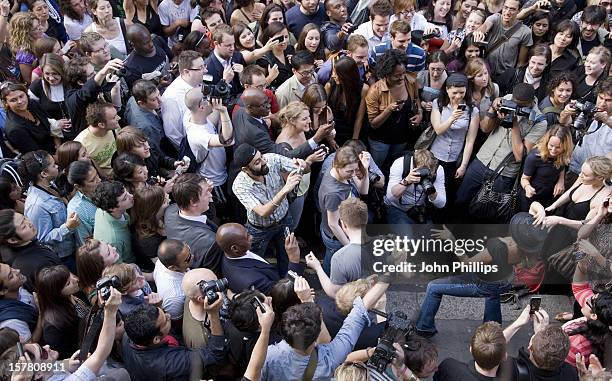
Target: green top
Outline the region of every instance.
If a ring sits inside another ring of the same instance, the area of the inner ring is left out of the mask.
[[[135,262],[135,258],[132,252],[130,231],[129,226],[130,219],[127,213],[124,214],[122,219],[116,219],[110,214],[99,208],[96,210],[95,219],[94,232],[93,237],[99,240],[111,245],[116,248],[120,256],[120,262],[133,263]]]

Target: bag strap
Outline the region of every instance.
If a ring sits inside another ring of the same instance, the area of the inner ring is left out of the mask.
[[[120,30],[121,28],[122,35],[126,49],[127,54],[130,54],[133,49],[132,46],[127,38],[127,30],[124,18],[119,18]]]
[[[312,381],[315,373],[318,362],[318,357],[317,348],[315,347],[309,359],[309,361],[306,368],[302,378],[302,381]]]
[[[512,150],[496,168],[493,175],[489,176],[486,181],[495,181],[496,178],[500,175],[503,170],[508,164],[514,155]]]
[[[522,22],[518,21],[513,27],[508,30],[493,43],[487,50],[485,56],[491,55],[490,54],[504,43],[508,41],[517,30],[523,25]]]
[[[403,156],[403,158],[402,179],[404,179],[410,172],[411,168],[412,154],[409,152]]]

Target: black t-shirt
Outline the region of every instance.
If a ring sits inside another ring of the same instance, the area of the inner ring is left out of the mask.
[[[554,370],[543,370],[538,368],[530,361],[528,353],[525,348],[520,348],[518,358],[511,358],[510,360],[512,363],[509,374],[500,379],[504,381],[519,381],[519,372],[517,366],[517,362],[519,362],[528,369],[530,381],[578,381],[579,379],[575,368],[565,362],[558,368]]]
[[[528,155],[525,161],[523,173],[527,176],[531,176],[530,183],[536,190],[536,195],[543,196],[552,196],[555,184],[559,178],[561,172],[564,168],[556,168],[552,160],[544,161],[541,157],[538,150],[534,148]]]
[[[478,278],[486,282],[497,282],[508,278],[513,273],[513,266],[508,263],[508,247],[500,238],[491,238],[487,240],[486,247],[492,258],[491,265],[497,265],[498,271],[485,274],[477,274]]]
[[[590,50],[595,47],[601,45],[601,43],[598,37],[597,36],[591,41],[587,41],[581,38],[580,36],[581,47],[582,53],[584,57],[589,54]]]
[[[157,257],[159,245],[164,241],[166,237],[156,234],[142,239],[132,228],[132,246],[136,260],[136,264],[145,272],[153,272],[155,266],[152,261],[152,259]]]
[[[152,57],[146,57],[136,53],[135,51],[128,55],[125,64],[127,71],[125,78],[127,84],[130,89],[135,81],[142,78],[142,74],[146,73],[150,73],[157,70],[163,74],[165,73],[167,64],[169,63],[173,56],[167,45],[159,36],[154,36],[153,41],[157,53]]]
[[[61,265],[62,263],[57,254],[45,246],[41,245],[37,240],[24,246],[18,247],[13,247],[12,251],[14,255],[14,260],[11,265],[14,268],[19,269],[22,274],[26,276],[27,280],[25,284],[25,289],[33,293],[37,274],[41,269],[58,265]]]
[[[502,363],[499,368],[495,377],[484,376],[476,371],[474,362],[464,363],[452,358],[447,358],[439,365],[437,371],[433,377],[433,381],[490,381],[499,379],[498,377],[503,373],[505,368],[512,364],[506,362]]]

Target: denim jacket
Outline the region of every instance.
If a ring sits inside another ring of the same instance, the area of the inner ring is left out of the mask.
[[[37,227],[37,237],[40,242],[48,246],[57,253],[60,258],[68,257],[74,253],[75,245],[74,230],[69,229],[65,224],[67,217],[67,210],[62,200],[32,185],[29,189],[25,203],[25,215]]]

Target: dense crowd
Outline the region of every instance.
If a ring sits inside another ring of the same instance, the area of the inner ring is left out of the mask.
[[[377,380],[612,380],[612,356],[612,99],[612,2],[606,0],[275,0],[0,0],[0,380],[325,380],[354,381]],[[392,285],[401,277],[389,270],[400,263],[397,251],[383,258],[387,271],[372,271],[372,241],[365,227],[387,223],[392,234],[411,236],[429,223],[434,237],[451,241],[466,236],[460,227],[503,223],[503,233],[487,238],[478,253],[447,253],[446,259],[496,269],[494,276],[472,271],[426,276],[425,294],[415,317],[387,307],[387,291],[414,292]],[[465,355],[438,359],[436,316],[444,295],[484,298],[484,323],[473,332]],[[537,293],[570,295],[575,309],[551,316],[555,306],[541,306]],[[513,358],[507,345],[520,328],[532,324],[534,333]],[[515,321],[503,328],[502,303],[527,304]]]

